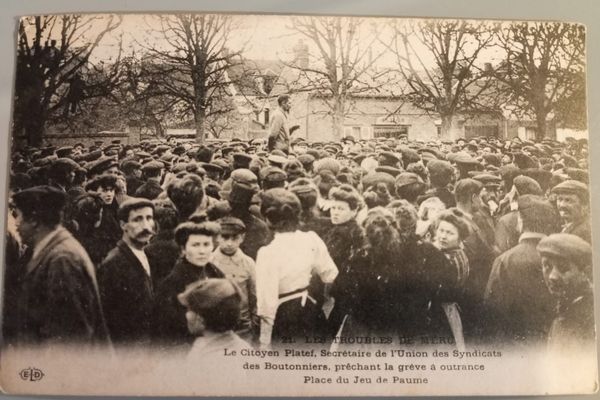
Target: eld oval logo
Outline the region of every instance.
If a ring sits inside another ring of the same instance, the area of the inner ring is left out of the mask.
[[[19,374],[22,380],[34,382],[39,381],[44,377],[44,373],[40,370],[36,368],[29,367],[24,369],[19,372]]]

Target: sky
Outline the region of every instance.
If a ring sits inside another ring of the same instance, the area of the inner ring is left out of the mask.
[[[234,51],[244,48],[244,56],[250,59],[283,60],[288,62],[293,56],[293,48],[301,37],[299,33],[293,30],[290,17],[281,15],[238,15],[231,15],[236,29],[231,32],[228,47]],[[161,28],[156,15],[148,14],[121,14],[122,21],[119,27],[104,38],[89,59],[93,63],[100,61],[111,62],[117,57],[119,40],[121,37],[126,56],[133,51],[138,55],[144,52],[143,47],[148,45],[149,41],[153,41],[155,45],[166,45],[164,39],[156,32]],[[395,54],[385,48],[381,42],[390,42],[393,36],[390,18],[363,18],[360,32],[361,38],[368,38],[374,26],[380,30],[379,41],[364,40],[361,44],[374,43],[370,46],[375,57],[382,54],[377,60],[377,66],[384,68],[393,68],[397,66],[397,59]],[[487,62],[498,64],[503,58],[503,52],[491,49],[480,53],[478,61],[480,66]],[[82,40],[89,40],[97,35],[106,23],[108,16],[99,14],[95,24]],[[433,62],[432,54],[416,42],[415,48],[424,63],[421,69],[432,67]],[[313,57],[318,54],[318,48],[308,40],[303,40],[309,47],[309,51]],[[395,23],[402,27],[410,25],[414,20],[395,18]],[[504,27],[510,23],[505,22]]]

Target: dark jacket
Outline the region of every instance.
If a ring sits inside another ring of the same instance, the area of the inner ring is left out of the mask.
[[[569,348],[583,348],[594,349],[595,338],[594,319],[594,304],[593,293],[591,289],[574,300],[564,301],[558,303],[556,317],[552,323],[548,337],[548,347],[553,350],[563,352]]]
[[[505,252],[518,244],[519,237],[518,224],[518,211],[514,210],[502,216],[498,221],[495,228],[495,242],[500,252]]]
[[[555,301],[548,290],[543,277],[541,259],[536,247],[542,237],[541,235],[525,233],[516,246],[500,255],[494,262],[485,294],[486,326],[490,330],[488,334],[490,339],[495,342],[502,341],[508,343],[540,344],[544,342],[554,315]]]
[[[135,192],[135,197],[139,197],[148,199],[153,200],[157,198],[163,191],[163,190],[159,183],[152,179],[151,179],[139,187]]]
[[[18,317],[19,321],[17,338],[20,342],[40,344],[49,342],[99,344],[109,344],[109,339],[100,303],[94,266],[83,248],[66,229],[59,227],[52,235],[50,241],[32,258],[26,264],[24,274],[21,279],[21,287]]]
[[[148,257],[152,272],[152,280],[156,288],[160,282],[170,274],[181,254],[181,250],[174,239],[174,232],[171,230],[163,230],[158,233],[144,249]]]
[[[336,225],[329,223],[328,228],[324,234],[324,241],[333,260],[341,274],[348,263],[348,260],[359,250],[363,248],[365,244],[365,240],[363,231],[354,218],[342,224]]]
[[[99,254],[100,261],[102,261],[107,254],[115,247],[122,236],[122,230],[118,221],[117,215],[118,207],[119,207],[115,199],[110,205],[103,205],[102,213],[102,217],[100,225],[94,234],[97,248],[94,252]]]
[[[355,219],[351,219],[345,223],[337,225],[332,225],[329,220],[323,231],[323,238],[332,259],[337,267],[339,272],[338,276],[332,285],[331,294],[335,299],[335,304],[329,318],[331,333],[335,333],[347,313],[350,302],[349,293],[352,289],[350,285],[343,282],[353,279],[349,276],[351,268],[350,260],[360,251],[364,248],[366,241],[362,230]],[[322,299],[322,291],[323,286],[317,278],[313,278],[311,282],[311,289],[310,291],[313,296],[319,296],[318,300]]]
[[[246,209],[234,208],[232,204],[232,216],[241,220],[246,225],[246,232],[244,240],[240,247],[241,250],[247,255],[253,259],[256,260],[257,253],[260,248],[270,243],[273,239],[273,235],[266,222],[256,217]]]
[[[349,310],[352,320],[359,325],[367,328],[367,332],[399,335],[403,337],[415,337],[423,335],[450,336],[450,329],[441,304],[453,300],[453,292],[456,282],[455,271],[446,258],[441,252],[428,243],[412,240],[395,251],[377,255],[366,248],[355,255],[350,262],[350,268],[344,282],[338,283],[347,287]]]
[[[121,240],[114,249],[110,251],[98,269],[98,278],[101,297],[110,334],[115,344],[122,343],[135,343],[144,344],[148,342],[150,335],[150,321],[153,302],[153,288],[152,281],[138,259],[125,242]]]
[[[454,195],[449,189],[445,187],[441,188],[435,188],[435,187],[428,190],[422,195],[417,198],[417,203],[420,204],[427,199],[433,197],[437,197],[445,204],[446,208],[451,208],[456,206],[456,203]]]
[[[181,258],[176,264],[170,274],[158,285],[155,298],[154,317],[154,326],[153,330],[155,342],[167,346],[181,346],[190,345],[193,341],[195,337],[189,333],[187,326],[187,321],[185,316],[186,308],[178,302],[177,295],[183,292],[188,285],[197,281],[210,278],[224,278],[225,276],[217,267],[210,263],[203,267],[199,267],[191,264],[185,258]]]
[[[140,187],[146,182],[140,178],[134,175],[128,175],[124,178],[126,178],[127,192],[128,195],[132,196],[135,194],[139,187]]]
[[[316,233],[323,240],[327,231],[331,228],[331,224],[329,218],[322,217],[311,212],[312,213],[305,213],[301,214],[300,226],[300,230],[305,232],[312,231]]]
[[[562,230],[563,232],[575,235],[583,239],[591,244],[591,227],[589,218],[589,214],[583,218],[581,222],[571,225],[567,227]]]

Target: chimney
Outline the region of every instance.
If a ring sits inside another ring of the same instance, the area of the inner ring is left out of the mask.
[[[309,55],[308,46],[304,43],[302,39],[301,38],[293,48],[294,54],[294,63],[297,67],[302,68],[308,68],[309,64]]]

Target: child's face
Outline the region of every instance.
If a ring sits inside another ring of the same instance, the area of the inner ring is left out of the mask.
[[[203,333],[205,329],[204,322],[203,318],[198,314],[190,310],[189,309],[186,313],[187,326],[190,333],[197,336]]]
[[[229,255],[233,255],[237,251],[244,239],[244,234],[220,234],[218,240],[219,248],[224,254]]]
[[[197,234],[191,234],[189,237],[183,249],[183,255],[187,261],[196,266],[204,266],[208,263],[214,247],[213,237],[209,236]]]

